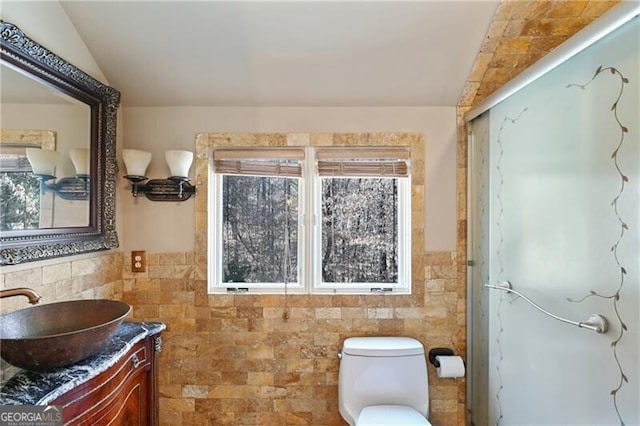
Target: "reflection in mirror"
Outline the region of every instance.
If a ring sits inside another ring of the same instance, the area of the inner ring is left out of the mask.
[[[14,130],[0,129],[0,231],[35,229],[53,226],[53,197],[40,191],[40,183],[33,173],[32,167],[26,156],[27,149],[36,148],[55,152],[55,132],[51,131],[27,130]]]
[[[0,94],[1,100],[0,121],[2,125],[0,145],[0,266],[118,247],[115,225],[115,183],[117,168],[115,157],[116,116],[120,95],[118,91],[101,83],[28,37],[15,25],[0,20]],[[39,157],[56,158],[49,164],[38,164]]]
[[[3,83],[0,89],[2,108],[2,132],[12,129],[51,129],[57,136],[56,147],[37,150],[38,146],[26,149],[27,158],[34,175],[39,181],[39,194],[25,193],[24,198],[29,200],[28,208],[24,213],[32,218],[24,221],[32,224],[22,228],[13,226],[5,227],[0,224],[0,232],[6,230],[70,227],[89,227],[89,187],[88,172],[85,165],[84,177],[79,177],[72,164],[73,156],[79,148],[88,154],[91,140],[90,129],[91,119],[89,106],[80,101],[19,72],[6,64],[2,64],[0,70]],[[20,146],[19,142],[24,136],[14,133],[3,135],[1,145]],[[49,158],[50,163],[34,169],[34,160]],[[37,228],[33,227],[33,217],[37,208],[42,209]],[[13,209],[11,215],[14,224],[20,223],[17,210]],[[9,192],[6,186],[1,188],[4,197],[0,201],[6,201],[5,194]],[[0,175],[8,176],[0,162]],[[29,180],[33,182],[32,175]]]
[[[73,148],[68,152],[76,171],[72,177],[66,177],[56,180],[56,170],[60,169],[61,157],[56,148],[56,132],[52,131],[0,129],[0,231],[9,231],[80,226],[84,227],[89,226],[89,150],[85,148]]]

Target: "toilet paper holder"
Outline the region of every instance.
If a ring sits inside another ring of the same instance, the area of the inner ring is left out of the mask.
[[[450,356],[454,355],[454,351],[452,349],[448,348],[434,348],[430,350],[429,351],[428,356],[429,362],[435,366],[436,368],[440,367],[440,362],[435,358],[438,356]]]

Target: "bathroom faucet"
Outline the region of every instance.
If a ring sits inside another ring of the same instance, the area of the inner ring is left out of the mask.
[[[15,289],[0,290],[0,298],[3,298],[17,296],[21,296],[19,295],[26,296],[28,299],[30,304],[36,304],[41,300],[41,296],[37,294],[34,290],[27,288],[13,288]]]

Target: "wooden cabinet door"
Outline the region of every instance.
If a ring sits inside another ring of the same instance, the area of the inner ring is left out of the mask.
[[[81,425],[148,426],[156,423],[155,408],[156,391],[155,380],[155,340],[153,336],[136,344],[111,367],[94,378],[64,394],[51,403],[54,405],[61,405],[63,410],[63,425]]]
[[[103,414],[101,418],[92,420],[92,424],[120,426],[145,426],[150,425],[150,418],[148,408],[148,379],[147,381],[148,372],[130,380],[122,389]]]

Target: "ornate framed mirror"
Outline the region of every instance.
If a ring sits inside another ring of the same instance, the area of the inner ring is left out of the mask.
[[[0,266],[110,249],[118,247],[115,218],[115,200],[117,165],[116,158],[116,124],[120,93],[115,89],[100,82],[28,37],[15,25],[0,20],[0,75],[3,81],[1,86],[0,175],[0,202],[4,206],[18,198],[28,198],[27,208],[20,204],[11,207],[10,216],[0,209]],[[36,170],[35,160],[28,153],[34,150],[39,152],[46,150],[56,158],[50,171],[45,174]],[[19,164],[25,166],[23,171],[32,182],[29,196],[22,196],[26,189],[12,181],[8,175]],[[23,135],[54,133],[55,144],[36,141]],[[31,210],[31,218],[21,218],[21,210]],[[78,153],[87,160],[78,161]],[[39,181],[34,190],[34,177]]]

